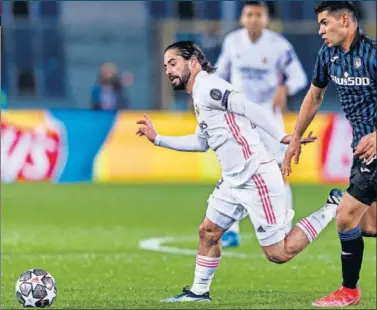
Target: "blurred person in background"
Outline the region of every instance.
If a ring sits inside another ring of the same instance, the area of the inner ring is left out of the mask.
[[[96,85],[93,87],[91,95],[91,103],[92,109],[97,110],[115,110],[126,109],[128,106],[128,99],[120,77],[118,75],[118,70],[116,66],[112,63],[104,63],[101,67],[99,76]]]
[[[249,1],[244,3],[240,19],[241,28],[229,33],[225,38],[221,52],[216,65],[217,69],[216,74],[229,82],[245,94],[249,100],[266,108],[283,130],[284,128],[283,112],[287,109],[287,97],[295,94],[307,86],[308,81],[302,66],[291,44],[281,35],[267,28],[269,21],[268,7],[264,1]],[[261,139],[280,166],[284,158],[286,146],[280,144],[262,129],[258,128]],[[223,247],[234,247],[240,245],[239,230],[239,222],[237,222],[224,234],[222,242]],[[293,209],[291,187],[285,182],[286,204]]]

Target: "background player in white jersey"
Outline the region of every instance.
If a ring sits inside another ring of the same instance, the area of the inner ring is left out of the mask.
[[[268,7],[264,1],[249,1],[244,3],[240,19],[241,28],[230,33],[225,37],[221,53],[216,64],[216,74],[229,82],[240,91],[251,101],[265,107],[280,127],[284,129],[283,113],[286,108],[288,95],[293,95],[304,88],[307,84],[307,78],[292,46],[283,36],[267,28],[269,20]],[[284,158],[286,147],[274,139],[262,129],[258,128],[261,139],[280,165]],[[222,236],[223,247],[238,246],[240,241],[239,236],[239,222],[237,222]],[[289,208],[293,208],[291,188],[287,182],[285,183],[286,201]]]
[[[222,170],[222,178],[209,198],[206,215],[199,228],[199,245],[193,284],[191,288],[185,288],[182,294],[162,301],[167,302],[184,302],[211,301],[209,294],[210,285],[221,258],[221,238],[224,232],[236,221],[245,216],[249,215],[255,229],[255,233],[266,256],[271,261],[277,263],[287,262],[300,252],[317,237],[335,216],[337,204],[341,197],[340,190],[332,190],[326,204],[320,209],[299,222],[293,229],[290,224],[294,212],[283,203],[284,189],[283,179],[277,163],[266,150],[255,129],[258,125],[280,142],[287,143],[291,140],[264,109],[248,100],[229,83],[213,74],[214,69],[207,60],[199,46],[190,41],[180,41],[171,45],[165,50],[164,63],[166,73],[175,90],[184,90],[193,97],[198,126],[195,134],[177,137],[158,136],[149,117],[136,122],[141,125],[136,133],[140,136],[146,136],[148,140],[159,146],[176,150],[203,152],[211,148],[216,154]],[[310,135],[300,142],[312,142],[316,139]]]

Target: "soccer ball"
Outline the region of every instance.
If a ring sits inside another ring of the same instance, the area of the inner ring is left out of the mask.
[[[57,293],[56,283],[54,279],[50,273],[41,269],[31,269],[21,274],[19,278],[16,283],[16,297],[19,303],[20,303],[25,307],[48,307],[52,304],[56,297]]]

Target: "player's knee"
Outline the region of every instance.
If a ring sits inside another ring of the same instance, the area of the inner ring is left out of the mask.
[[[349,217],[345,215],[337,214],[336,219],[336,223],[337,231],[342,232],[347,230],[348,227],[349,229],[350,223],[350,219]]]
[[[368,209],[365,205],[347,193],[345,193],[344,197],[341,202],[336,211],[336,224],[338,232],[342,232],[350,230],[358,226],[362,220]]]
[[[336,218],[335,218],[337,229],[340,232],[349,230],[355,227],[352,226],[355,226],[353,222],[354,218],[354,213],[349,210],[345,208],[338,208],[336,211]]]
[[[267,259],[271,262],[278,264],[282,264],[284,262],[279,255],[267,255]]]
[[[222,234],[219,230],[217,225],[206,221],[202,221],[204,222],[199,226],[199,239],[210,243],[217,243],[220,239]]]
[[[288,262],[294,255],[287,252],[284,248],[280,247],[279,248],[266,250],[264,251],[266,256],[269,261],[278,264],[282,264]]]
[[[266,255],[268,260],[271,262],[278,264],[283,264],[289,261],[291,258],[287,255],[283,253],[279,254],[268,254]]]

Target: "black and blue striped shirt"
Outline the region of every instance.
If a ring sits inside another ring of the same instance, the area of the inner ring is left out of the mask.
[[[336,87],[343,110],[352,127],[353,133],[352,149],[356,147],[362,137],[376,130],[377,122],[377,99],[376,76],[376,41],[369,38],[362,31],[358,29],[349,51],[345,52],[339,47],[328,47],[326,43],[320,48],[317,58],[314,70],[312,84],[320,88],[325,88],[331,79]]]

